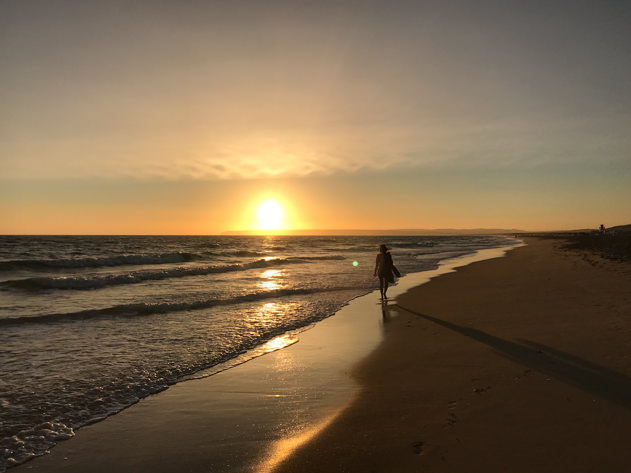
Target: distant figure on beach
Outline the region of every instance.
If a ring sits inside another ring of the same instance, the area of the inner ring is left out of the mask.
[[[599,230],[600,234],[604,234],[606,230],[605,231],[605,226],[602,224],[601,223]]]
[[[394,265],[391,253],[385,244],[381,244],[379,247],[379,252],[376,258],[376,263],[374,272],[374,276],[379,276],[381,299],[388,299],[386,294],[389,283],[394,283],[394,274],[399,275],[398,271]]]

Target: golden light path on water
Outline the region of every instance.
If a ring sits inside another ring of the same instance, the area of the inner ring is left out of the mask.
[[[275,269],[271,269],[263,272],[260,276],[262,280],[258,283],[258,287],[263,290],[269,291],[279,289],[281,286],[277,279],[282,275],[282,270]]]

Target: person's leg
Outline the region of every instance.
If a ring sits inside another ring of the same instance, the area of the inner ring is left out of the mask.
[[[381,297],[383,300],[384,296],[384,286],[385,278],[383,277],[379,277],[380,287],[380,291]],[[387,282],[386,283],[387,285]]]
[[[388,287],[388,282],[386,278],[383,278],[384,284],[384,288],[382,292],[382,296],[383,298],[387,298],[386,294]]]

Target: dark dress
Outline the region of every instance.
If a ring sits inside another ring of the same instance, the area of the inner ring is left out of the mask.
[[[380,278],[384,278],[390,283],[394,283],[393,265],[393,261],[390,252],[384,253],[378,253],[376,260],[377,273]]]

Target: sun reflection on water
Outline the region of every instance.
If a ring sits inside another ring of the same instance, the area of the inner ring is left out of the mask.
[[[274,290],[282,288],[279,280],[282,274],[282,270],[274,269],[270,269],[265,271],[261,275],[261,280],[258,284],[259,288],[265,291],[269,291]]]
[[[288,303],[268,302],[259,306],[245,315],[245,320],[247,324],[251,325],[253,330],[263,327],[271,327],[276,325],[278,320],[285,318],[287,313],[296,309],[296,303]]]
[[[279,336],[267,342],[260,347],[260,351],[264,353],[269,353],[286,347],[298,342],[298,338],[294,336],[289,334],[284,334],[286,335]]]

